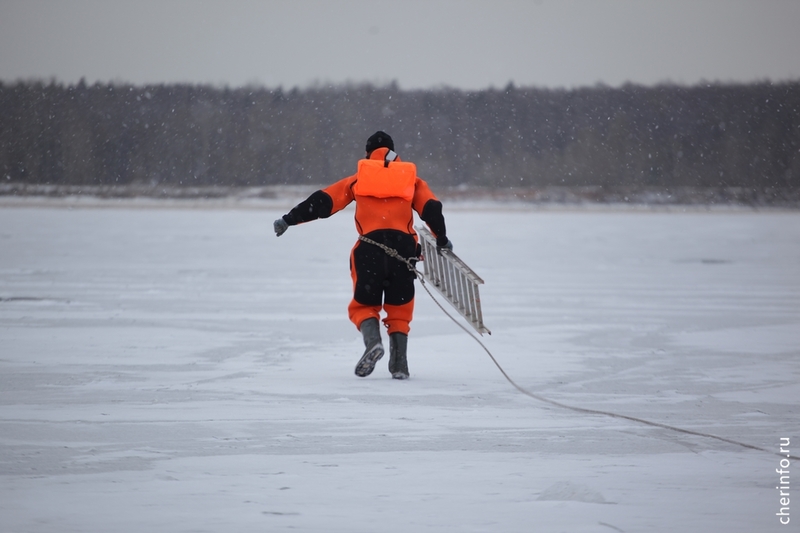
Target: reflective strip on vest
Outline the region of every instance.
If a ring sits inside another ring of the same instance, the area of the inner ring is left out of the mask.
[[[416,167],[413,163],[397,161],[393,161],[388,166],[384,166],[384,160],[373,160],[363,159],[358,162],[357,180],[353,190],[356,195],[384,198],[390,198],[394,197],[401,198],[410,202],[414,197],[416,177]]]

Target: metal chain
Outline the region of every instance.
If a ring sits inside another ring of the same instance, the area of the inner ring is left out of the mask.
[[[413,262],[421,260],[422,259],[418,257],[406,258],[400,254],[397,250],[388,246],[368,238],[363,235],[359,235],[359,240],[378,247],[382,249],[388,255],[406,264],[409,270],[417,274],[422,280],[422,275],[416,268]]]

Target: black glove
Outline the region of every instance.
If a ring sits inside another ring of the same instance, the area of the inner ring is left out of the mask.
[[[437,239],[437,253],[441,253],[443,249],[444,250],[453,251],[453,246],[452,242],[446,237],[441,237]]]
[[[274,229],[276,236],[280,236],[288,229],[289,225],[283,218],[278,218],[280,219],[275,220],[273,224]]]

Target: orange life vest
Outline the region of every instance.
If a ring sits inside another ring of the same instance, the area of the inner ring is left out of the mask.
[[[416,178],[416,167],[413,163],[398,161],[387,161],[371,159],[363,159],[358,162],[357,180],[353,190],[356,195],[380,198],[400,198],[409,202],[414,198]]]
[[[386,147],[375,149],[368,159],[359,160],[357,172],[321,190],[320,193],[330,199],[330,209],[324,216],[329,216],[343,209],[352,202],[356,202],[355,223],[359,234],[364,235],[377,230],[397,230],[417,237],[413,227],[415,211],[421,215],[430,200],[440,204],[424,180],[416,176],[416,166],[412,163],[403,162]],[[311,220],[321,216],[313,213],[316,204],[295,208],[301,221]],[[312,217],[306,218],[308,212],[312,212]]]

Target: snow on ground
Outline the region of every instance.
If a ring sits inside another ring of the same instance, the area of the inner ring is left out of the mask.
[[[291,229],[277,240],[270,229],[279,209],[76,209],[7,207],[0,209],[0,532],[216,532],[220,531],[433,532],[532,532],[789,531],[778,521],[780,456],[622,420],[563,410],[526,397],[509,385],[480,347],[451,322],[419,288],[410,346],[410,381],[392,381],[382,360],[372,377],[357,379],[352,370],[362,350],[359,334],[345,316],[350,295],[349,252],[355,238],[351,212]],[[524,388],[566,404],[610,411],[725,437],[779,452],[782,438],[789,438],[794,456],[800,447],[800,218],[799,212],[647,212],[510,210],[498,208],[445,210],[456,252],[487,281],[482,291],[485,321],[494,334],[483,340],[511,376]],[[800,503],[788,512],[800,524]]]

